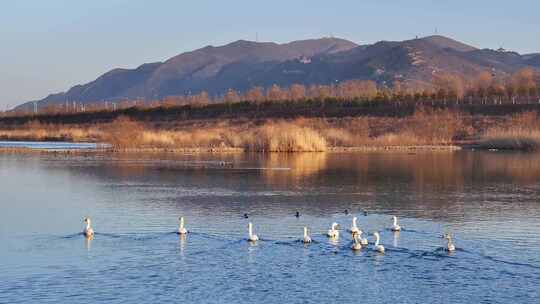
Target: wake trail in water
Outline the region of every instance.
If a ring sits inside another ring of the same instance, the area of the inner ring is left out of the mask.
[[[535,269],[540,269],[540,266],[532,264],[503,260],[504,259],[499,259],[495,257],[488,255],[458,248],[457,250],[474,255],[481,257],[485,259],[493,262],[500,263],[508,265],[526,267],[526,268]]]

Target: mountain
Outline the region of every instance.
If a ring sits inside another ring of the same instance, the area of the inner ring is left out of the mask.
[[[328,84],[350,79],[368,79],[383,83],[388,83],[397,79],[410,82],[426,83],[431,81],[435,73],[450,72],[469,78],[476,76],[479,72],[487,70],[502,74],[510,73],[525,66],[540,67],[540,54],[521,55],[514,52],[480,49],[443,36],[429,36],[405,41],[382,41],[369,45],[359,45],[347,40],[335,38],[326,38],[296,41],[283,44],[240,40],[223,46],[209,46],[193,51],[180,54],[163,62],[144,64],[135,69],[115,69],[104,74],[92,82],[74,87],[63,93],[53,94],[36,102],[41,107],[50,104],[74,101],[86,103],[93,102],[140,98],[148,100],[167,96],[193,94],[205,91],[212,95],[222,94],[229,89],[243,91],[255,86],[267,87],[276,84],[283,86],[288,86],[294,83],[308,84]],[[17,107],[18,109],[31,108],[33,101]]]
[[[527,64],[532,66],[539,67],[540,67],[540,53],[535,53],[537,54],[532,54],[524,55],[524,57],[526,61]]]

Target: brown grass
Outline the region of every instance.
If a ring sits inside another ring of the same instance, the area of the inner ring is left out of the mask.
[[[93,142],[103,137],[103,132],[95,127],[78,127],[59,125],[47,125],[41,124],[37,121],[33,121],[16,128],[4,129],[0,129],[0,140],[17,140],[40,141],[72,141],[79,142],[88,141]]]
[[[468,131],[464,119],[455,113],[422,113],[404,119],[386,118],[349,118],[329,120],[320,118],[285,120],[266,120],[261,122],[245,121],[236,122],[226,121],[207,121],[178,126],[177,128],[165,130],[161,127],[149,127],[139,122],[135,122],[125,118],[118,119],[106,127],[104,140],[117,148],[147,148],[151,147],[164,148],[241,148],[247,151],[272,152],[313,152],[326,151],[329,147],[395,146],[449,145],[453,143],[453,139]]]
[[[532,150],[540,147],[540,121],[536,113],[526,113],[514,116],[487,117],[481,116],[472,116],[450,110],[420,110],[413,115],[400,118],[396,117],[299,118],[286,120],[226,119],[179,120],[175,121],[153,122],[134,121],[125,117],[121,117],[110,123],[98,125],[45,125],[33,122],[17,128],[13,127],[0,129],[0,140],[54,140],[103,142],[110,143],[115,149],[122,150],[151,149],[189,150],[236,150],[270,152],[318,152],[336,148],[373,147],[386,147],[450,146],[462,141],[470,142],[478,138],[480,148]]]
[[[318,132],[308,127],[299,126],[293,123],[285,122],[272,123],[272,122],[263,125],[255,130],[251,135],[248,130],[249,140],[244,143],[245,148],[250,151],[273,152],[317,152],[326,151],[327,147],[327,141]]]
[[[271,152],[313,152],[326,150],[326,140],[312,129],[295,125],[294,123],[284,122],[268,122],[254,128],[250,128],[246,125],[240,126],[222,125],[210,126],[200,129],[196,127],[180,130],[160,130],[145,128],[143,124],[125,118],[121,118],[106,126],[104,140],[119,149],[137,147],[146,148],[150,147],[167,148],[242,148],[248,151]]]
[[[512,150],[518,150],[531,151],[540,149],[540,130],[534,130],[518,128],[516,129],[492,129],[486,132],[479,142],[479,147],[485,149]]]
[[[492,127],[482,134],[481,139],[478,143],[479,147],[485,149],[514,150],[523,150],[525,151],[540,150],[540,121],[536,112],[527,112],[513,116],[508,121],[503,123],[499,126]]]

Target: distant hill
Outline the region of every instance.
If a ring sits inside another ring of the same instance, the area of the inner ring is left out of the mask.
[[[144,64],[135,69],[115,69],[104,74],[90,83],[73,87],[66,92],[50,95],[36,102],[41,107],[49,104],[64,103],[68,101],[86,102],[112,101],[141,98],[148,100],[167,96],[193,94],[205,91],[212,95],[222,94],[229,89],[243,91],[255,86],[267,87],[276,84],[283,86],[288,86],[294,83],[307,84],[328,84],[350,79],[368,79],[383,83],[388,83],[395,80],[424,83],[431,81],[434,73],[447,72],[458,74],[466,78],[473,77],[482,71],[487,70],[505,74],[527,66],[540,67],[540,54],[521,55],[514,52],[480,49],[443,36],[430,36],[417,39],[402,41],[383,41],[370,45],[359,45],[347,40],[335,38],[326,38],[296,41],[284,44],[240,40],[220,47],[209,46],[190,52],[183,53],[163,62]],[[20,109],[32,107],[33,101],[17,107]]]

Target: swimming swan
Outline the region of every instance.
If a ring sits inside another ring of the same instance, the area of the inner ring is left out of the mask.
[[[352,221],[352,225],[350,231],[352,234],[356,233],[360,233],[360,229],[357,226],[357,217],[353,217]]]
[[[308,229],[309,228],[305,227],[304,228],[303,243],[307,244],[312,242],[312,240],[308,233]]]
[[[179,218],[180,223],[177,233],[177,234],[184,235],[188,233],[187,229],[184,226],[184,218],[182,217]]]
[[[373,234],[376,239],[374,247],[374,250],[380,253],[385,253],[385,249],[384,246],[379,244],[380,238],[380,236],[378,232],[374,232]]]
[[[339,230],[337,230],[338,226],[339,226],[338,224],[334,222],[332,225],[330,230],[328,230],[327,235],[328,237],[333,238],[339,238]]]
[[[447,245],[445,249],[446,251],[451,252],[455,251],[455,245],[453,243],[452,236],[449,234],[447,234],[443,236],[447,241]]]
[[[398,225],[398,221],[396,216],[393,216],[393,225],[391,229],[393,231],[401,231],[401,227]]]
[[[248,239],[249,241],[254,242],[258,241],[259,239],[257,235],[253,234],[253,230],[252,226],[253,226],[251,222],[249,222],[248,225],[248,234],[249,232]]]
[[[367,238],[363,238],[361,237],[363,233],[361,230],[358,233],[358,238],[360,242],[363,246],[367,246],[368,244],[369,243]]]
[[[355,251],[361,250],[362,249],[362,245],[358,237],[359,234],[353,232],[353,242],[351,246],[351,249]]]
[[[92,227],[91,226],[91,219],[87,217],[83,219],[86,224],[86,226],[84,230],[83,229],[83,234],[87,237],[92,237],[94,235],[94,231]]]

